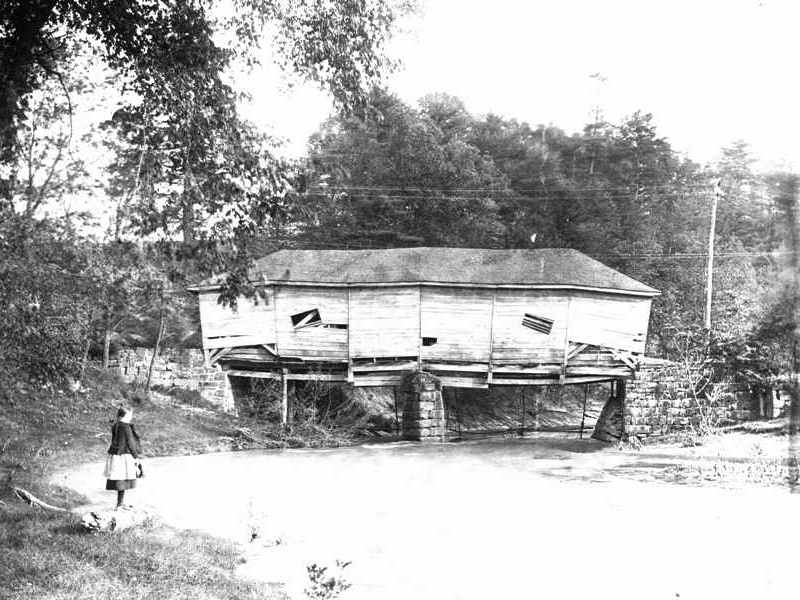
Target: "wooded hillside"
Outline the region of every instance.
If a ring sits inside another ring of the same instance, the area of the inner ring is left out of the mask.
[[[758,172],[744,141],[723,149],[717,164],[701,165],[675,152],[657,130],[657,117],[640,111],[615,124],[598,118],[578,132],[470,112],[458,98],[433,93],[411,106],[380,87],[387,60],[383,49],[397,18],[410,4],[377,0],[361,3],[326,3],[322,13],[303,1],[290,11],[242,2],[229,23],[214,20],[203,3],[142,4],[125,9],[74,0],[57,9],[45,1],[29,12],[24,1],[5,4],[0,23],[0,184],[0,373],[4,378],[79,378],[88,357],[107,359],[117,345],[197,345],[197,306],[186,287],[213,273],[228,272],[221,299],[227,303],[254,293],[245,276],[253,258],[281,248],[376,248],[418,246],[502,248],[575,248],[663,292],[654,303],[647,350],[652,355],[671,356],[685,352],[687,340],[706,341],[719,368],[759,380],[787,371],[796,352],[797,174]],[[336,98],[338,114],[322,124],[309,142],[307,158],[293,162],[278,158],[276,143],[238,115],[236,93],[224,77],[234,62],[250,60],[263,23],[271,23],[284,68],[322,83]],[[111,90],[122,96],[121,106],[110,114],[96,114],[94,127],[78,141],[71,136],[74,111]],[[703,333],[709,233],[714,197],[717,201],[710,338]],[[91,214],[59,209],[62,201],[82,194],[114,216],[106,229],[99,230]],[[89,147],[109,157],[107,170],[98,178],[79,156]],[[86,66],[99,57],[109,71],[103,83],[94,83]],[[214,34],[226,26],[240,44],[222,46]],[[320,26],[321,38],[302,36],[303,28]],[[341,46],[342,39],[363,39],[360,47]]]

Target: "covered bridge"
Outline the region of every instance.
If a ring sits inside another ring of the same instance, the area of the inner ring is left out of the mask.
[[[280,250],[257,260],[249,276],[261,292],[255,300],[241,298],[235,311],[218,303],[218,285],[212,280],[198,286],[203,346],[208,361],[235,376],[281,378],[285,381],[311,379],[348,382],[356,386],[397,386],[408,373],[420,371],[435,375],[440,386],[484,388],[491,386],[588,383],[630,378],[643,358],[652,298],[658,291],[572,249],[503,250],[423,247],[373,250]]]

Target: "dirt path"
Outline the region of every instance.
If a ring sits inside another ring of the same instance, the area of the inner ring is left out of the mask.
[[[202,530],[246,543],[248,560],[241,568],[242,575],[285,584],[293,599],[302,597],[308,563],[331,565],[337,559],[353,561],[344,574],[354,585],[342,598],[382,599],[591,598],[635,599],[797,598],[793,552],[799,528],[792,516],[800,507],[798,499],[779,487],[674,484],[664,481],[664,470],[684,461],[714,461],[714,450],[653,448],[622,452],[592,441],[535,438],[430,446],[391,444],[331,450],[296,450],[231,453],[147,460],[147,478],[130,499],[159,513],[171,525]],[[75,488],[97,504],[112,505],[112,493],[103,491],[100,461],[59,476],[59,482]]]

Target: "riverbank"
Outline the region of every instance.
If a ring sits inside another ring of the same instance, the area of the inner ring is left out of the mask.
[[[89,375],[86,388],[76,392],[49,387],[7,386],[0,391],[0,556],[0,598],[116,598],[120,600],[148,598],[282,598],[277,587],[245,581],[234,574],[244,552],[241,544],[155,522],[148,526],[110,536],[89,536],[78,532],[76,516],[66,513],[49,513],[26,506],[13,495],[13,487],[20,487],[52,505],[72,509],[86,504],[89,498],[54,477],[56,473],[69,472],[89,462],[103,461],[110,438],[110,423],[119,404],[133,405],[135,426],[143,438],[144,465],[157,456],[185,456],[260,447],[340,446],[357,442],[354,434],[320,426],[298,427],[290,431],[221,413],[168,394],[153,393],[150,400],[142,401],[114,377],[100,371]],[[90,489],[103,490],[100,468]],[[112,493],[104,492],[102,501],[113,507]]]

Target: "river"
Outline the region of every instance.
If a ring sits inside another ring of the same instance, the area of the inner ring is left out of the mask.
[[[240,575],[284,584],[291,597],[301,599],[309,563],[332,566],[336,560],[351,561],[343,576],[354,585],[341,596],[346,600],[485,600],[491,598],[598,598],[629,599],[798,598],[794,567],[799,499],[780,488],[696,486],[662,482],[653,474],[663,462],[675,458],[664,451],[622,452],[593,441],[540,436],[518,440],[489,440],[441,445],[398,443],[323,450],[253,451],[147,460],[143,484],[129,496],[132,502],[155,511],[170,525],[200,530],[244,543],[248,556]],[[113,505],[112,493],[103,491],[102,464],[97,461],[60,476],[60,482],[85,493],[93,506]]]

